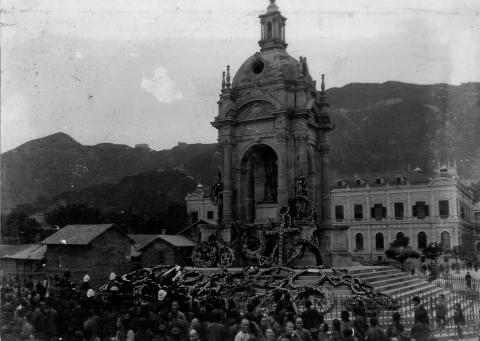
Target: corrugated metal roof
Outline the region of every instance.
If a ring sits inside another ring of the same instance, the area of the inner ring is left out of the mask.
[[[183,236],[177,235],[159,235],[160,238],[172,245],[178,247],[194,247],[196,244],[194,242]]]
[[[116,224],[108,224],[86,225],[68,225],[42,241],[42,244],[54,245],[56,244],[77,245],[87,245],[110,228]]]
[[[44,259],[46,255],[47,245],[38,244],[34,244],[18,252],[13,254],[6,255],[2,258],[10,259],[29,260],[40,260]]]

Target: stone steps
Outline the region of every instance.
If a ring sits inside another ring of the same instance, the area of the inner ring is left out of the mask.
[[[378,285],[378,283],[368,283],[372,285],[374,285],[375,290],[382,292],[388,291],[389,290],[400,289],[414,285],[423,283],[421,281],[417,279],[413,279],[409,278],[408,280],[397,281],[388,283],[386,284]]]

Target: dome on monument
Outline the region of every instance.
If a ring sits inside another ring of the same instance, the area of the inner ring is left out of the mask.
[[[232,88],[236,88],[246,86],[250,86],[254,83],[275,80],[285,80],[292,81],[305,80],[306,83],[312,82],[313,80],[308,71],[305,59],[300,56],[300,61],[290,56],[285,49],[275,48],[273,49],[263,50],[256,53],[245,61],[236,73],[232,84]]]

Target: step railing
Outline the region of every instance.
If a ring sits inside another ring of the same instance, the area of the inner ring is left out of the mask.
[[[455,336],[457,332],[457,328],[453,316],[454,311],[453,306],[457,303],[459,303],[465,318],[465,325],[461,326],[464,335],[477,335],[480,331],[480,300],[479,296],[473,293],[458,293],[445,291],[444,295],[447,306],[447,315],[445,320],[437,319],[436,307],[440,300],[438,296],[435,297],[422,294],[415,295],[420,298],[421,303],[428,313],[429,321],[429,326],[433,335],[438,337]],[[386,330],[388,325],[392,323],[392,316],[394,312],[400,313],[401,318],[401,322],[408,331],[415,324],[415,308],[412,301],[412,297],[398,296],[392,296],[395,303],[391,305],[368,305],[368,300],[362,299],[357,300],[358,306],[362,308],[367,318],[373,317],[377,317],[382,328]],[[351,306],[352,300],[352,296],[334,295],[334,303],[327,312],[324,312],[325,321],[330,325],[333,319],[340,319],[342,310],[348,310],[351,317],[353,312],[345,307]],[[297,305],[302,312],[304,306],[299,301]]]

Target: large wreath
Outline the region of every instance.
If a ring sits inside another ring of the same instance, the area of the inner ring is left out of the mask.
[[[209,242],[202,242],[193,249],[191,258],[193,263],[196,267],[212,267],[216,265],[217,259],[217,253],[218,249],[215,243]]]

